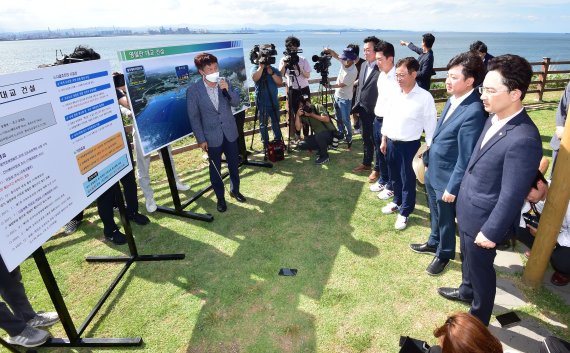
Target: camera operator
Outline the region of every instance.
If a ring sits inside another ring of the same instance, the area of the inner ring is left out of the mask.
[[[529,247],[532,248],[540,219],[540,216],[544,208],[549,186],[549,182],[544,177],[541,171],[539,170],[533,183],[522,210],[521,220],[517,229],[517,239]],[[568,207],[559,233],[557,243],[550,260],[551,264],[555,271],[551,278],[551,283],[557,286],[562,286],[567,285],[570,281],[570,207]],[[533,214],[529,213],[532,209]]]
[[[315,162],[318,166],[329,162],[328,146],[333,143],[336,129],[327,113],[323,114],[318,114],[323,111],[323,107],[319,105],[311,105],[308,96],[301,96],[299,102],[300,105],[295,117],[295,128],[300,129],[303,123],[309,125],[314,133],[313,135],[307,137],[298,144],[297,148],[301,150],[318,150],[318,154]]]
[[[329,53],[333,57],[341,62],[341,66],[337,78],[336,84],[329,87],[335,88],[334,103],[335,115],[337,119],[337,123],[338,131],[344,135],[349,149],[351,148],[352,142],[352,127],[350,119],[350,113],[352,105],[353,91],[353,85],[357,78],[358,72],[354,61],[358,59],[358,55],[354,52],[352,48],[347,47],[340,56],[333,49],[325,48],[325,52]]]
[[[297,54],[303,51],[299,49],[300,45],[300,40],[293,36],[288,36],[285,41],[286,51],[284,52],[285,56],[280,60],[279,67],[281,74],[285,76],[286,80],[288,93],[287,98],[291,97],[288,108],[292,108],[292,112],[297,112],[299,105],[299,98],[303,95],[310,97],[309,81],[311,69],[310,63],[304,57]],[[298,140],[300,137],[300,128],[295,128],[295,135]],[[308,134],[308,128],[303,129],[305,137]]]
[[[269,141],[269,137],[267,129],[268,117],[271,117],[271,125],[275,140],[282,140],[282,136],[281,129],[279,125],[279,112],[278,89],[283,83],[281,73],[278,69],[270,65],[275,63],[275,59],[272,55],[277,54],[272,43],[271,46],[264,45],[263,47],[256,46],[249,57],[253,65],[251,71],[251,77],[255,84],[256,103],[258,115],[260,120],[260,132],[264,146],[265,151]],[[258,51],[254,51],[257,47]]]

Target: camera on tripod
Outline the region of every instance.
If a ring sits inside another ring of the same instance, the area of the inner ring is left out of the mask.
[[[284,56],[283,60],[286,65],[287,63],[287,67],[290,68],[298,64],[299,62],[299,56],[298,54],[303,52],[303,50],[301,49],[295,49],[295,50],[287,48],[286,51],[283,52]]]
[[[321,76],[327,76],[328,74],[328,69],[331,65],[331,54],[326,51],[321,51],[320,56],[316,55],[312,55],[312,61],[315,62],[314,66],[313,66],[316,71],[316,72],[321,74]]]
[[[277,51],[275,49],[275,44],[264,44],[262,45],[255,45],[250,52],[250,60],[252,64],[272,65],[276,63],[275,55],[277,55]]]

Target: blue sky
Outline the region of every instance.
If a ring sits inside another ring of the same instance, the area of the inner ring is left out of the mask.
[[[361,0],[357,1],[343,0],[283,0],[278,2],[263,0],[204,0],[198,1],[166,0],[149,3],[138,0],[107,0],[85,1],[52,0],[48,1],[26,0],[11,1],[1,0],[0,15],[0,32],[112,26],[121,27],[149,27],[165,25],[213,29],[251,27],[279,24],[293,28],[297,25],[317,25],[423,31],[513,32],[570,32],[570,7],[567,0],[499,0],[494,1],[408,0],[399,1],[389,0]]]

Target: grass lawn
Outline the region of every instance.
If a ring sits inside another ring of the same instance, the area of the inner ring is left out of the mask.
[[[363,158],[359,136],[350,152],[345,145],[331,153],[331,161],[323,167],[314,166],[314,155],[297,151],[270,169],[247,167],[241,169],[241,191],[249,200],[241,205],[228,197],[228,212],[217,214],[214,192],[207,193],[187,210],[214,214],[215,221],[208,223],[156,213],[150,215],[152,223],[144,227],[132,225],[140,254],[185,253],[185,260],[138,263],[131,268],[87,331],[84,337],[143,337],[144,345],[138,348],[111,351],[170,352],[397,352],[400,334],[435,342],[431,332],[452,312],[468,310],[466,305],[445,300],[435,292],[439,286],[457,286],[462,278],[458,255],[441,277],[430,277],[424,272],[432,257],[411,253],[409,243],[426,241],[429,231],[429,212],[422,189],[418,189],[417,205],[405,231],[394,231],[395,215],[381,215],[380,209],[385,203],[368,190],[367,174],[357,175],[350,172]],[[86,209],[86,220],[75,234],[65,237],[58,235],[43,246],[75,323],[78,327],[123,265],[117,264],[88,264],[83,259],[89,255],[120,255],[127,252],[126,246],[115,246],[103,241],[102,225],[94,208]],[[530,290],[521,285],[520,274],[498,273],[502,277],[510,278],[521,288],[532,304],[518,311],[520,316],[534,318],[556,334],[569,340],[570,308],[546,289]],[[208,183],[207,169],[197,150],[174,156],[184,181],[193,185],[188,197]],[[36,310],[49,310],[53,307],[32,259],[22,265],[26,288]],[[530,112],[543,136],[545,155],[551,156],[548,142],[554,129],[554,107]],[[161,161],[152,164],[152,178],[158,204],[172,205]],[[296,277],[277,276],[281,266],[299,269]],[[65,337],[62,325],[56,325],[50,330],[55,337]],[[563,328],[550,325],[547,318],[553,318],[567,326]],[[39,352],[64,352],[69,350],[43,348]],[[143,196],[139,194],[141,212],[145,213]]]

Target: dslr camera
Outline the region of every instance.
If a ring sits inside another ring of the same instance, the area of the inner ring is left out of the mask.
[[[284,56],[284,63],[287,64],[287,67],[290,68],[298,64],[300,59],[298,54],[303,52],[303,50],[302,49],[298,49],[294,50],[286,47],[286,51],[283,52]]]
[[[313,66],[317,73],[319,73],[323,76],[327,76],[328,74],[328,69],[331,65],[331,56],[329,52],[327,51],[321,51],[320,56],[318,55],[313,55],[312,57],[312,61],[315,62],[314,66]]]
[[[536,216],[527,212],[528,213],[523,213],[522,216],[526,224],[535,228],[538,228],[539,224],[539,217]]]
[[[256,64],[271,65],[276,63],[275,55],[277,55],[277,51],[275,49],[275,44],[264,44],[262,45],[255,45],[250,52],[250,61],[252,64]]]
[[[299,101],[301,109],[306,113],[314,113],[314,111],[311,106],[309,98],[307,95],[302,95],[299,97]]]

